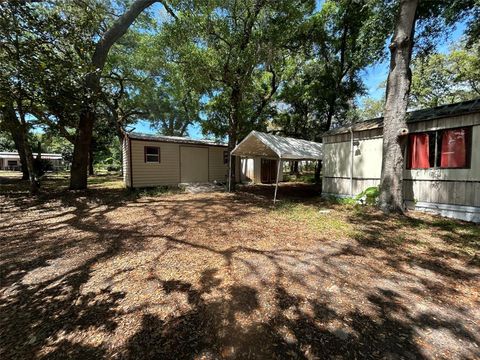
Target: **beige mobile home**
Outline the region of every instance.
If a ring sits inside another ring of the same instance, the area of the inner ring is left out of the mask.
[[[182,137],[162,136],[155,136],[135,133],[125,134],[123,145],[123,170],[124,182],[127,187],[151,187],[165,185],[177,185],[181,183],[197,183],[218,181],[224,183],[227,179],[229,157],[226,144],[205,140],[196,140]]]
[[[410,112],[407,119],[409,133],[405,159],[404,182],[405,201],[408,208],[434,212],[442,215],[480,223],[480,98],[476,100]],[[323,194],[328,195],[356,195],[366,188],[377,185],[380,181],[382,158],[382,133],[383,119],[379,118],[358,123],[351,127],[344,127],[331,130],[324,135]]]

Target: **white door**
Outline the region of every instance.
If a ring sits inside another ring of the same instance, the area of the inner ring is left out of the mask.
[[[208,148],[204,147],[180,146],[180,177],[182,183],[203,182],[208,182]]]

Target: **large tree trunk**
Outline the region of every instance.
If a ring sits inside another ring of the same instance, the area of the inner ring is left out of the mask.
[[[30,187],[30,193],[33,195],[37,194],[39,190],[39,184],[36,175],[34,167],[34,161],[32,152],[27,139],[27,135],[26,126],[22,124],[21,138],[25,151],[25,155],[26,163],[29,175]]]
[[[394,212],[404,213],[403,187],[403,180],[404,158],[407,134],[406,116],[411,80],[410,61],[411,61],[418,0],[401,0],[399,12],[392,41],[389,47],[391,52],[390,71],[388,76],[385,108],[384,113],[383,144],[383,156],[381,178],[380,207],[385,213]]]
[[[3,120],[5,127],[10,133],[14,142],[16,148],[19,154],[22,170],[23,175],[21,180],[30,180],[29,168],[27,162],[27,153],[25,144],[26,140],[26,137],[22,135],[24,132],[22,125],[19,120],[15,111],[13,102],[7,101],[2,108]],[[39,189],[34,186],[32,189],[35,192]],[[32,167],[33,165],[33,156],[32,158]]]
[[[86,108],[81,114],[74,146],[73,158],[71,166],[70,189],[75,190],[87,189],[87,173],[89,162],[89,154],[95,115],[95,114],[93,109]]]
[[[238,125],[240,122],[240,106],[242,99],[242,93],[239,85],[233,87],[232,92],[230,96],[230,112],[228,140],[228,152],[230,153],[235,147],[237,143],[238,137]],[[232,156],[229,162],[229,172],[230,176],[231,191],[233,191],[235,187],[236,179],[236,157]]]
[[[125,34],[129,27],[142,11],[153,3],[158,2],[162,3],[167,11],[171,14],[171,10],[166,2],[162,1],[142,0],[137,0],[132,3],[130,7],[112,26],[103,36],[96,45],[91,64],[95,72],[90,73],[86,80],[86,88],[92,100],[86,104],[80,115],[80,118],[74,145],[73,159],[71,168],[70,189],[75,190],[87,189],[87,175],[89,160],[89,151],[95,117],[95,106],[99,88],[99,79],[107,58],[109,51],[113,44]]]
[[[32,151],[30,145],[28,141],[28,126],[26,121],[25,116],[21,102],[17,102],[18,112],[20,119],[19,131],[20,137],[20,142],[22,145],[24,150],[26,163],[29,175],[30,187],[30,194],[34,195],[38,193],[39,189],[39,184],[35,170],[34,165],[34,161]]]
[[[29,180],[29,174],[28,170],[26,157],[24,145],[21,137],[20,130],[18,127],[15,129],[10,129],[11,135],[16,148],[20,158],[22,173],[22,180]],[[16,118],[14,122],[17,122]],[[15,116],[15,113],[12,114]]]

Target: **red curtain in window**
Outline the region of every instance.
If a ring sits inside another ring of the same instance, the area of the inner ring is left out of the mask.
[[[409,168],[418,169],[426,169],[430,167],[429,160],[429,134],[423,133],[418,134],[410,134],[409,151],[410,156],[409,159]]]
[[[445,130],[442,135],[441,156],[440,167],[449,168],[459,168],[466,167],[466,129],[461,129]]]

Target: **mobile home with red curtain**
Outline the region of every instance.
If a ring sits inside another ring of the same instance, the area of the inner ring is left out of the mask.
[[[446,216],[480,223],[480,99],[459,103],[409,112],[407,120],[408,130],[404,169],[404,185],[405,204],[407,208],[433,212]],[[352,126],[334,129],[326,133],[323,138],[324,148],[324,156],[322,190],[324,195],[345,196],[354,196],[369,187],[379,185],[381,175],[383,134],[383,118],[378,118],[357,123]]]

